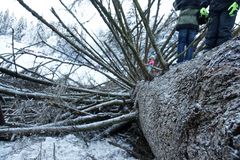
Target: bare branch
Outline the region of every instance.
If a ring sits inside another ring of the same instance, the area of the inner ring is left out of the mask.
[[[167,63],[165,61],[160,50],[158,49],[156,41],[152,32],[147,21],[141,8],[137,0],[133,0],[143,21],[144,27],[145,25],[146,32],[147,32],[150,39],[152,45],[158,56],[161,66],[164,70],[168,69]]]
[[[75,132],[88,131],[95,130],[111,126],[112,125],[117,124],[121,122],[123,122],[135,120],[136,116],[137,116],[137,112],[133,112],[125,115],[110,119],[102,121],[89,124],[72,126],[68,126],[52,127],[47,127],[41,126],[25,128],[8,128],[0,129],[0,135],[9,134],[19,134],[23,135],[36,134],[44,134],[48,133],[48,134],[52,132],[56,133],[71,132]]]

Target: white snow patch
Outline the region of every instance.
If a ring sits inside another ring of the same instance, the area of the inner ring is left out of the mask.
[[[57,160],[90,160],[94,157],[95,159],[104,160],[135,160],[135,158],[130,157],[127,152],[108,143],[108,139],[103,140],[86,142],[83,138],[77,137],[74,135],[68,135],[64,137],[51,137],[25,138],[18,140],[14,142],[0,142],[0,160],[26,160],[35,159],[54,160],[54,144],[55,146],[55,156]],[[126,144],[122,144],[120,145],[126,146]]]

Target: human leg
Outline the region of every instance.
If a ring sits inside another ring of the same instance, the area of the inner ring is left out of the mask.
[[[236,18],[236,13],[234,16],[230,16],[228,11],[225,11],[221,13],[220,17],[219,28],[219,32],[217,41],[217,45],[219,45],[231,39],[232,37],[232,29],[234,25]]]
[[[186,45],[187,35],[187,29],[181,29],[180,31],[179,29],[178,40],[178,49],[177,47],[178,58],[177,63],[179,63],[183,62],[184,58],[184,54],[180,54],[184,51]]]
[[[207,34],[206,32],[205,43],[206,47],[204,48],[209,49],[213,48],[217,45],[217,41],[219,29],[219,22],[220,18],[219,13],[210,12],[210,16],[209,20]]]
[[[189,29],[188,32],[187,37],[187,41],[186,46],[189,47],[187,51],[184,59],[187,60],[191,60],[193,56],[193,53],[195,49],[193,45],[194,44],[191,44],[194,40],[197,34],[197,31],[192,29]]]

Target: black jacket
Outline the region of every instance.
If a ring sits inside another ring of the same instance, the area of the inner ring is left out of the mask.
[[[200,4],[201,0],[175,0],[175,2],[177,6],[177,10],[182,10],[191,8],[189,9],[198,9],[200,8]]]
[[[228,9],[233,2],[237,2],[240,6],[240,0],[201,0],[201,7],[207,7],[209,4],[210,6],[209,10],[212,11],[223,11],[228,10]]]

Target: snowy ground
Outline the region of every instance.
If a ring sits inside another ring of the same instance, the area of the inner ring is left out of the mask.
[[[108,143],[109,139],[100,140],[96,141],[92,141],[86,142],[85,138],[78,137],[74,135],[69,135],[62,137],[39,137],[25,138],[12,142],[6,142],[0,141],[0,160],[55,160],[53,159],[60,160],[135,160],[135,158],[130,157],[127,152],[123,150]],[[121,145],[126,146],[124,143],[119,141],[118,144],[121,143]],[[55,149],[55,156],[54,153],[54,147]]]

